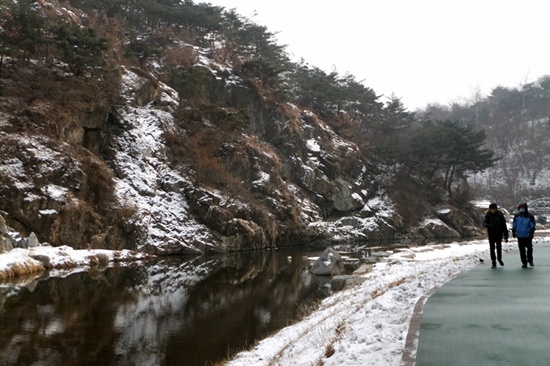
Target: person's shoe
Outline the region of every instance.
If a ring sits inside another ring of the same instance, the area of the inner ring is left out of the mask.
[[[502,266],[504,266],[504,264],[502,260],[498,260],[499,264]]]
[[[523,264],[522,267],[523,268],[527,268],[527,264]]]
[[[534,267],[535,266],[532,260],[530,263],[529,261],[529,265],[532,267]]]
[[[493,260],[491,268],[496,268],[496,262],[494,261]]]

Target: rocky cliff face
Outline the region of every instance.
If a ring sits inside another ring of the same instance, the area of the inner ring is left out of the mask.
[[[407,236],[460,236],[459,230],[443,225],[417,231],[403,226],[389,194],[379,183],[376,170],[365,162],[356,146],[335,134],[329,126],[312,113],[289,104],[279,105],[262,100],[243,86],[232,86],[225,91],[229,96],[238,94],[236,106],[231,110],[218,110],[214,117],[195,111],[181,117],[180,98],[174,90],[149,75],[122,68],[120,82],[122,104],[106,108],[102,103],[72,110],[62,119],[50,112],[58,106],[50,106],[45,99],[28,104],[23,98],[2,98],[2,121],[0,125],[0,150],[1,208],[9,225],[27,235],[34,231],[41,242],[84,248],[138,249],[155,253],[195,253],[207,251],[254,249],[319,242],[326,244],[359,242],[370,239],[391,239]],[[214,144],[215,159],[209,160],[200,168],[220,177],[211,177],[202,185],[193,159],[202,160],[204,156],[194,156],[188,147],[197,143]],[[235,116],[239,110],[245,126],[236,133],[222,125]]]
[[[30,63],[14,60],[2,69],[0,103],[0,212],[9,227],[25,236],[35,233],[40,242],[83,248],[135,249],[158,254],[171,254],[270,248],[287,245],[324,244],[354,244],[368,240],[459,236],[479,233],[475,228],[475,216],[446,205],[449,214],[442,214],[428,204],[422,205],[416,220],[406,219],[394,184],[397,178],[363,154],[357,146],[341,137],[318,115],[290,103],[279,102],[258,85],[240,79],[204,56],[209,52],[193,48],[202,58],[194,67],[206,71],[205,98],[199,103],[179,94],[147,69],[118,66],[118,75],[110,81],[108,94],[94,79],[72,76],[65,66],[38,61]],[[424,215],[441,218],[436,224],[422,225]]]

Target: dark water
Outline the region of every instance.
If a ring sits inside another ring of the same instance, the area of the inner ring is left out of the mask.
[[[308,272],[304,255],[318,255],[320,252],[274,251],[194,259],[171,258],[151,263],[109,268],[99,271],[38,280],[22,286],[1,285],[0,290],[0,365],[80,366],[85,365],[211,365],[296,320],[305,307],[324,297],[319,280]],[[286,259],[289,254],[294,259],[290,262]]]

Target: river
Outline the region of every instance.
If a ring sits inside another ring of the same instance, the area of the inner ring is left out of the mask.
[[[308,262],[303,256],[319,255],[320,251],[290,250],[283,250],[188,258],[172,257],[146,263],[137,263],[127,266],[111,267],[98,271],[55,274],[20,285],[0,284],[0,364],[5,366],[18,365],[62,366],[77,365],[187,366],[220,364],[229,356],[281,328],[296,321],[313,304],[327,296],[322,278],[311,275],[308,270]]]

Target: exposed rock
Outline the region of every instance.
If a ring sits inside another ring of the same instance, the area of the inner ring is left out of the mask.
[[[4,234],[7,241],[8,240],[11,244],[13,248],[27,248],[27,244],[25,238],[21,236],[22,235],[18,232],[8,231]]]
[[[26,240],[27,242],[27,247],[29,248],[36,247],[40,245],[40,243],[34,232],[32,232]]]
[[[33,255],[30,257],[42,263],[45,269],[52,269],[53,267],[51,263],[51,259],[48,256],[44,255],[36,254],[37,255]]]
[[[4,236],[7,230],[7,227],[4,219],[2,215],[0,215],[0,253],[6,252],[12,250],[13,246],[10,241],[6,238]]]
[[[391,254],[391,253],[387,251],[383,251],[373,250],[375,251],[371,251],[370,257],[373,258],[377,258],[378,261],[381,258],[386,258],[390,256]]]
[[[367,279],[363,277],[352,275],[339,275],[333,277],[331,281],[331,289],[334,291],[339,291],[349,289],[364,283]]]
[[[481,215],[478,215],[476,210],[472,207],[471,211],[466,210],[448,209],[439,209],[437,217],[449,227],[450,227],[457,233],[459,237],[464,236],[469,237],[483,235],[483,228],[481,225]],[[477,221],[472,222],[472,218],[477,218]],[[472,224],[477,222],[477,226]],[[453,237],[457,234],[448,236]]]
[[[453,228],[448,225],[440,219],[430,219],[423,222],[421,226],[416,229],[416,234],[421,237],[430,238],[458,238],[461,236],[459,232]]]
[[[332,276],[339,275],[345,272],[345,267],[344,262],[340,254],[332,248],[327,248],[321,255],[313,264],[310,270],[313,274],[317,275],[326,276]]]
[[[4,238],[3,237],[7,230],[7,228],[5,220],[1,214],[0,216],[0,237]]]
[[[0,253],[5,252],[11,251],[13,248],[11,241],[6,238],[2,237],[0,237]]]
[[[394,251],[394,253],[399,253],[399,257],[401,258],[414,259],[416,256],[415,252],[408,248],[396,248]]]
[[[236,65],[220,65],[209,50],[182,41],[176,33],[167,35],[173,46],[186,43],[180,51],[194,55],[179,70],[193,70],[201,76],[178,85],[179,90],[196,89],[200,95],[182,95],[162,81],[181,78],[164,74],[163,60],[150,60],[155,70],[146,63],[130,68],[116,63],[116,57],[105,62],[109,71],[100,77],[76,76],[60,63],[42,62],[4,64],[2,92],[0,96],[0,153],[1,161],[0,210],[7,212],[6,224],[24,235],[35,232],[36,238],[11,238],[11,246],[31,247],[40,242],[84,248],[129,249],[158,254],[196,254],[208,251],[229,251],[271,248],[290,244],[350,245],[377,240],[393,240],[410,231],[411,224],[392,208],[396,189],[391,189],[392,172],[379,173],[376,153],[353,142],[357,140],[339,132],[340,121],[331,120],[320,112],[286,102],[268,84],[259,86],[257,70],[245,70],[255,63],[245,63],[239,73]],[[476,223],[469,212],[440,212],[441,225],[424,225],[411,233],[411,237],[434,238],[475,234]],[[86,11],[73,4],[71,12],[78,11],[79,16],[65,18],[73,22],[86,18]],[[52,2],[49,14],[69,14],[58,2]],[[27,75],[43,75],[35,80]],[[120,38],[121,45],[130,40]]]
[[[354,272],[353,270],[353,275],[363,275],[371,271],[373,267],[373,264],[369,263],[362,263]]]

